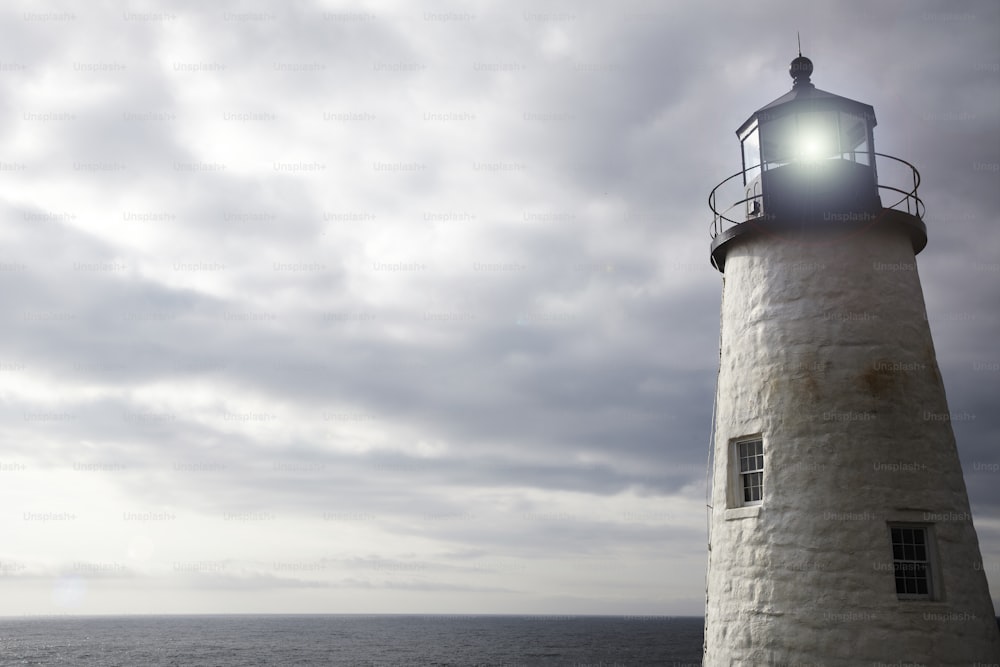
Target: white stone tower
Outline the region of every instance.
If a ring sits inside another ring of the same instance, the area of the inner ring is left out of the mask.
[[[916,168],[873,150],[873,107],[816,89],[810,81],[813,63],[800,55],[792,63],[793,90],[753,114],[738,130],[744,169],[712,190],[712,263],[723,275],[720,368],[714,429],[704,657],[705,666],[729,665],[970,665],[1000,663],[1000,640],[931,336],[915,259],[927,242]],[[876,169],[904,166],[906,187],[880,184]]]

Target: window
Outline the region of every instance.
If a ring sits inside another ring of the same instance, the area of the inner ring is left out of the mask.
[[[763,444],[761,438],[736,441],[735,445],[738,468],[737,505],[753,505],[762,503],[763,487]]]
[[[841,132],[837,112],[822,110],[818,111],[812,110],[786,114],[761,123],[759,129],[761,137],[761,158],[765,165],[765,169],[776,168],[794,161],[804,161],[809,162],[830,158],[840,158],[845,150],[841,148]]]
[[[895,525],[890,527],[893,556],[893,566],[897,596],[901,599],[933,599],[933,589],[928,528],[920,526]]]
[[[839,116],[840,138],[840,148],[844,158],[853,161],[863,164],[869,164],[868,132],[869,128],[866,120],[863,116],[846,112],[840,112]]]
[[[743,155],[744,177],[744,186],[751,182],[760,175],[760,151],[759,132],[755,123],[752,127],[741,139]]]
[[[759,129],[760,135],[760,152],[761,162],[765,164],[765,169],[781,166],[789,162],[792,158],[792,142],[790,138],[795,135],[795,118],[790,114],[775,118],[761,123]]]

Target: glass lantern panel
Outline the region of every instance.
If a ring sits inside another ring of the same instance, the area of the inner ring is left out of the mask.
[[[760,175],[760,150],[759,131],[756,126],[742,139],[743,161],[745,171],[744,176],[744,185],[750,182]]]
[[[840,138],[838,128],[838,120],[836,112],[828,111],[821,112],[804,112],[795,115],[797,122],[794,151],[794,155],[798,160],[811,161],[832,158],[839,158],[841,154]]]
[[[809,161],[840,157],[841,151],[837,112],[831,111],[802,111],[782,116],[761,124],[761,155],[768,169],[794,161]]]
[[[766,169],[777,167],[793,160],[795,139],[795,115],[789,114],[760,123],[760,139],[761,157]]]
[[[868,133],[868,126],[865,118],[855,114],[840,111],[840,121],[841,147],[844,159],[846,159],[863,164],[870,164],[870,148],[867,141]]]

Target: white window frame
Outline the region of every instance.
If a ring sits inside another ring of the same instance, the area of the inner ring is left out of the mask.
[[[764,440],[762,435],[757,435],[740,437],[733,440],[730,449],[731,464],[730,489],[730,507],[736,508],[743,507],[756,507],[763,504],[764,490],[764,466],[763,462],[765,454]],[[749,443],[760,443],[761,467],[746,471],[741,471],[741,458],[740,453],[741,445]],[[759,474],[761,480],[760,489],[760,498],[755,500],[745,500],[744,476],[749,474]]]
[[[935,534],[932,523],[904,522],[888,522],[890,554],[893,567],[890,571],[893,578],[893,588],[896,592],[897,598],[902,601],[933,601],[941,599],[940,582]],[[921,563],[925,565],[927,584],[927,593],[899,593],[897,588],[896,575],[896,563]],[[907,558],[896,559],[893,536],[893,529],[901,529],[918,530],[923,532],[925,559]]]

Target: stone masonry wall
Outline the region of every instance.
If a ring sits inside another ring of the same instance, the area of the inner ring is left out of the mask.
[[[706,613],[706,665],[964,665],[1000,662],[1000,642],[933,346],[913,251],[904,233],[873,228],[863,233],[804,242],[791,237],[757,236],[735,240],[726,260],[722,313],[722,349],[713,477],[712,526]],[[895,590],[888,522],[913,522],[930,526],[936,546],[938,601],[898,600]],[[765,457],[764,498],[759,510],[732,510],[730,445],[735,438],[762,433]]]

